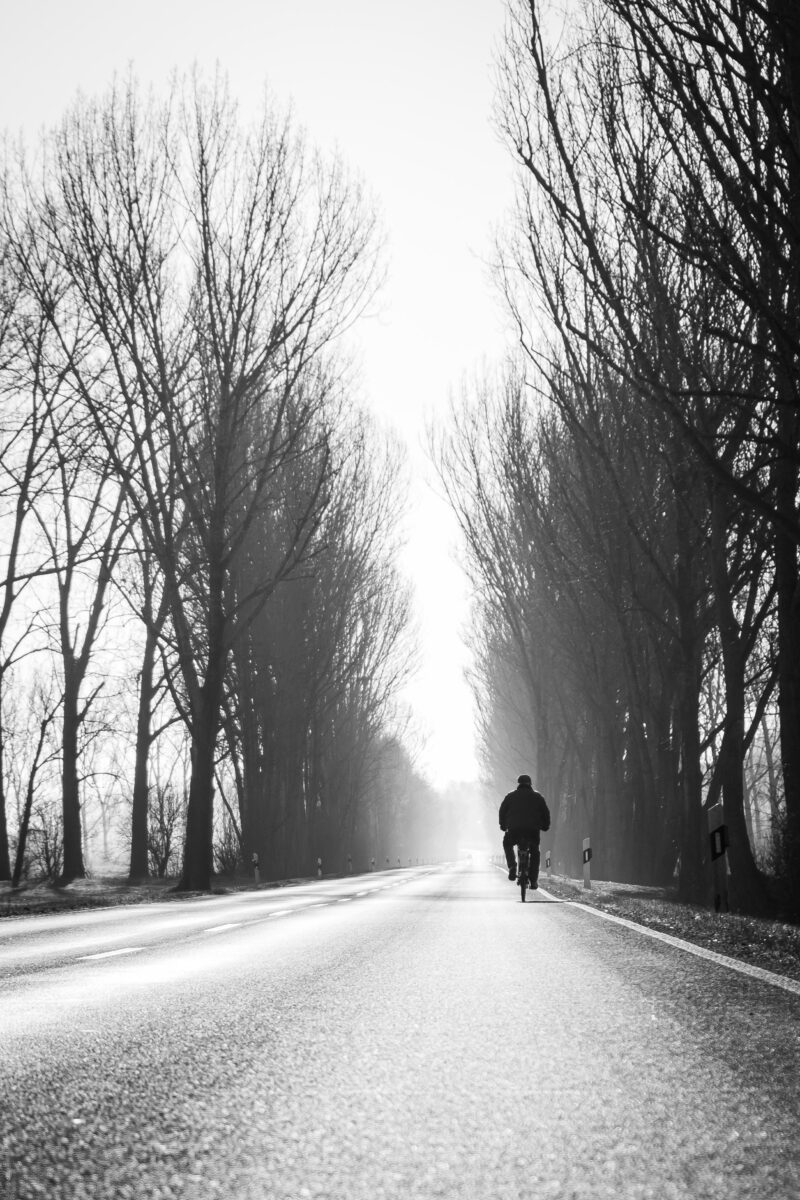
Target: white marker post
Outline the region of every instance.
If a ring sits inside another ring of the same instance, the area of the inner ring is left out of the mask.
[[[584,889],[591,889],[590,864],[592,854],[590,838],[583,839],[583,865]]]
[[[722,803],[717,803],[708,809],[708,821],[713,878],[714,908],[716,912],[729,911],[727,880],[727,859],[728,833],[724,818],[724,808]]]
[[[545,855],[545,864],[547,872],[548,882],[551,877],[551,852],[548,850]]]
[[[318,878],[322,879],[322,861],[321,857],[318,857],[317,862],[317,874]]]
[[[254,872],[254,880],[256,885],[260,885],[259,858],[257,853],[253,851],[251,862]]]

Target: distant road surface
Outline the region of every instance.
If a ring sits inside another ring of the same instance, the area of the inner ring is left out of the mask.
[[[516,888],[494,867],[389,872],[297,887],[128,908],[0,921],[0,1195],[5,1200],[306,1200],[495,1200],[736,1200],[793,1200],[800,1195],[800,997],[539,894],[522,906]]]

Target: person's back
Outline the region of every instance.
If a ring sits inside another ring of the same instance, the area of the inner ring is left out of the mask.
[[[515,790],[506,795],[500,807],[500,820],[501,828],[527,833],[535,833],[549,828],[550,820],[549,811],[543,796],[533,788],[530,782],[520,782]],[[529,778],[522,775],[521,779]]]
[[[516,863],[514,848],[523,837],[532,842],[531,865],[531,886],[536,889],[539,865],[539,846],[540,832],[550,828],[550,813],[544,797],[532,787],[529,775],[519,775],[517,788],[505,796],[500,806],[499,815],[500,828],[504,831],[503,846],[509,869],[509,879],[516,879]]]

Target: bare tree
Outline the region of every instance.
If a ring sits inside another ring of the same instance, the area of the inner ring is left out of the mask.
[[[124,512],[125,492],[116,477],[108,457],[96,469],[86,427],[74,410],[60,413],[58,426],[51,414],[50,445],[54,459],[53,484],[38,496],[34,512],[48,551],[48,567],[56,589],[56,640],[63,678],[62,723],[63,883],[85,875],[81,829],[80,734],[103,683],[99,682],[87,696],[85,686],[105,612],[109,584],[127,534]]]
[[[774,565],[778,620],[778,672],[786,800],[790,815],[798,810],[800,726],[798,656],[798,392],[798,171],[796,59],[797,21],[785,5],[745,6],[725,0],[634,0],[583,5],[577,34],[558,45],[546,36],[553,20],[535,0],[513,4],[503,70],[502,122],[526,174],[519,252],[506,257],[507,294],[522,297],[532,282],[549,320],[559,326],[571,371],[586,376],[591,362],[609,364],[645,402],[668,414],[685,439],[692,459],[731,492],[737,510],[756,513],[771,528],[771,547],[750,543],[756,555],[767,554]],[[532,346],[522,303],[514,306],[526,344]],[[732,644],[726,667],[737,675],[735,632],[728,624]]]
[[[18,814],[18,825],[11,882],[13,887],[19,886],[30,859],[28,837],[39,791],[51,767],[59,758],[59,748],[52,732],[55,719],[61,707],[61,697],[52,678],[47,686],[41,677],[35,676],[30,688],[18,687],[14,713],[3,712],[3,722],[10,745],[9,781],[12,795],[16,795]]]
[[[29,652],[34,612],[19,603],[28,587],[43,569],[41,562],[29,552],[28,537],[31,511],[52,470],[51,437],[53,408],[60,406],[60,381],[48,371],[47,323],[43,315],[27,302],[8,239],[0,232],[0,523],[3,533],[0,561],[0,703],[7,678],[15,662]],[[6,776],[3,731],[0,727],[0,878],[11,877],[6,814]],[[4,197],[4,180],[0,180],[0,196]]]
[[[231,649],[280,582],[293,573],[314,541],[329,466],[324,421],[316,421],[320,409],[319,370],[331,341],[358,315],[373,292],[376,224],[359,188],[337,162],[329,166],[307,152],[291,124],[268,106],[259,126],[242,134],[233,104],[219,79],[209,90],[197,79],[161,107],[140,101],[134,84],[114,89],[102,104],[78,103],[46,147],[45,186],[28,184],[28,227],[47,230],[39,253],[22,257],[27,283],[61,341],[68,376],[95,423],[96,432],[162,574],[182,682],[182,702],[193,745],[182,888],[208,888],[212,869],[213,770],[224,678]],[[292,462],[311,454],[317,478],[294,517],[294,536],[284,552],[244,595],[232,588],[231,570],[256,515],[272,504],[276,481]],[[52,260],[57,264],[59,287],[53,284]],[[76,349],[76,329],[86,336]]]
[[[168,601],[155,557],[134,526],[130,531],[126,555],[114,577],[119,591],[143,628],[143,643],[137,679],[138,693],[135,723],[133,780],[131,806],[129,877],[131,881],[146,878],[148,873],[148,823],[151,751],[160,734],[180,718],[171,705],[155,728],[152,720],[163,698],[169,694],[178,665],[170,653],[169,636],[164,632],[169,613]]]
[[[256,851],[269,871],[308,871],[311,860],[320,856],[343,867],[367,798],[367,768],[376,743],[391,724],[393,701],[411,665],[408,642],[409,598],[394,569],[399,505],[397,452],[381,446],[362,416],[338,422],[337,436],[331,445],[333,474],[315,551],[302,575],[274,594],[237,647],[229,683],[229,716],[226,725],[234,762],[241,764],[239,790],[245,854]],[[257,569],[276,534],[255,525],[246,569]]]

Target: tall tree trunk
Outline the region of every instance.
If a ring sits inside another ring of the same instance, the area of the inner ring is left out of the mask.
[[[780,817],[778,775],[773,753],[772,731],[771,724],[764,714],[760,720],[768,782],[768,796],[770,807],[770,820],[774,830]]]
[[[680,801],[681,805],[679,894],[683,899],[699,903],[706,901],[708,892],[704,860],[702,793],[702,777],[700,763],[699,709],[699,674],[691,660],[691,650],[688,650],[682,673],[683,677],[678,703],[677,723],[681,749]]]
[[[71,671],[66,670],[63,704],[62,764],[63,847],[64,853],[60,883],[67,884],[78,878],[86,877],[82,846],[80,799],[78,772],[78,736],[80,725],[78,687]]]
[[[6,811],[5,774],[4,744],[2,723],[0,719],[0,880],[7,880],[11,878],[11,870]],[[0,703],[2,698],[3,677],[0,672]]]
[[[746,813],[743,764],[744,722],[737,717],[726,731],[720,753],[721,781],[725,820],[729,835],[728,855],[731,872],[731,891],[734,905],[749,912],[766,914],[770,908],[766,882],[755,861],[748,833]]]
[[[228,698],[225,728],[236,781],[243,854],[245,863],[249,867],[253,853],[258,854],[262,870],[267,868],[268,855],[264,828],[265,824],[264,745],[260,734],[258,705],[254,693],[254,667],[251,661],[252,649],[252,637],[250,631],[246,637],[241,638],[234,651],[236,666],[236,693]]]
[[[213,704],[204,687],[204,698],[200,712],[193,722],[192,735],[192,769],[187,814],[182,874],[177,887],[178,891],[210,891],[213,871],[213,824],[214,762],[219,706],[213,712]]]
[[[142,664],[138,711],[131,825],[131,848],[129,872],[129,880],[145,879],[149,874],[148,851],[148,811],[149,789],[148,771],[149,755],[152,743],[151,723],[154,688],[153,681],[157,642],[156,633],[149,623],[146,628],[146,639]]]
[[[22,876],[34,791],[34,777],[32,773],[26,793],[26,797],[18,836],[13,874],[11,881],[13,889],[18,887]]]
[[[31,765],[21,823],[18,838],[12,882],[12,887],[17,888],[21,879],[30,821],[35,791],[36,778],[46,735],[47,729],[54,715],[54,709],[40,721],[39,737]]]
[[[798,548],[795,540],[783,527],[777,526],[775,534],[775,562],[778,608],[778,700],[781,742],[781,754],[787,822],[787,843],[785,847],[790,871],[796,878],[800,878],[800,575],[798,571]],[[788,456],[776,465],[777,484],[776,489],[779,510],[785,514],[795,516],[798,478],[797,468]],[[781,423],[783,444],[788,448],[792,444],[788,439],[797,437],[799,419],[788,405],[783,409]]]
[[[729,495],[715,485],[712,500],[711,543],[712,573],[724,677],[725,705],[725,724],[718,760],[707,803],[714,804],[718,793],[722,795],[730,845],[728,855],[731,871],[731,889],[736,906],[755,912],[766,912],[769,906],[765,879],[756,864],[748,834],[745,806],[744,763],[745,752],[746,656],[743,632],[735,615],[727,558],[727,528],[731,517]]]
[[[775,565],[778,596],[778,700],[786,818],[785,857],[790,878],[800,880],[800,578],[797,539],[786,529],[797,522],[800,434],[798,375],[800,368],[800,16],[793,0],[770,0],[768,6],[774,18],[771,33],[780,52],[780,92],[787,99],[785,121],[788,146],[785,155],[788,190],[786,205],[788,251],[784,285],[775,289],[775,302],[783,307],[783,323],[787,336],[779,356],[777,376],[779,416],[776,473],[776,509],[785,524],[776,526]]]
[[[679,656],[676,725],[681,754],[680,777],[680,871],[678,885],[682,898],[699,903],[707,901],[708,886],[703,825],[700,720],[700,703],[704,630],[700,615],[698,597],[705,594],[705,582],[698,581],[698,571],[705,571],[705,564],[701,565],[696,522],[691,505],[696,488],[696,476],[679,434],[674,436],[676,549],[677,559],[675,574],[675,609],[677,617],[677,652]]]
[[[213,871],[213,817],[214,771],[217,737],[220,728],[226,655],[224,647],[224,621],[220,604],[215,618],[209,625],[209,653],[206,675],[192,719],[192,769],[187,814],[182,875],[177,886],[177,891],[208,891],[211,887]]]
[[[678,538],[678,561],[676,575],[676,604],[678,627],[679,681],[676,698],[676,732],[681,752],[680,775],[680,869],[678,887],[681,898],[700,903],[706,900],[708,891],[705,867],[705,843],[703,835],[702,783],[700,737],[700,702],[703,639],[698,618],[695,581],[693,567],[696,550],[687,534],[688,515],[681,497],[691,493],[680,489],[677,508]]]

